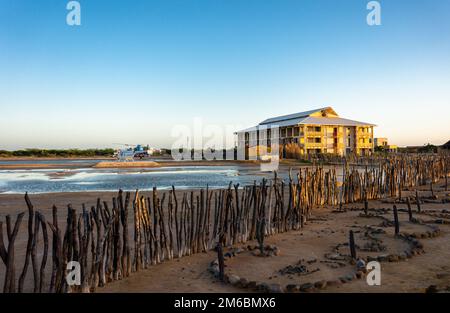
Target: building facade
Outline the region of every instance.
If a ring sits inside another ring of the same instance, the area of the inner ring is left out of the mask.
[[[397,152],[398,148],[396,145],[389,145],[388,140],[387,138],[374,138],[374,147],[377,148],[377,147],[381,149],[383,151],[393,153]]]
[[[374,150],[374,145],[373,128],[377,125],[342,118],[330,107],[324,107],[319,109],[266,119],[256,126],[236,132],[237,137],[238,149],[245,152],[245,158],[264,155],[264,151],[270,150],[273,139],[278,142],[281,152],[287,146],[295,146],[301,155],[323,153],[334,154],[343,156],[352,153],[359,155],[370,155]],[[278,130],[277,134],[272,131]]]

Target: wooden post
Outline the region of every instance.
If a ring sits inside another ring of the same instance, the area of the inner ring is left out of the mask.
[[[20,213],[17,217],[13,231],[11,228],[10,219],[7,215],[7,226],[8,244],[8,248],[6,249],[4,244],[2,234],[0,237],[0,253],[1,259],[5,261],[6,269],[5,279],[4,284],[4,293],[12,293],[16,292],[15,285],[15,278],[14,249],[14,245],[19,229],[22,220],[25,213]],[[0,222],[0,232],[2,233],[2,225]]]
[[[416,188],[416,195],[417,209],[420,214],[421,211],[420,199],[419,196],[418,191]]]
[[[411,220],[413,219],[411,206],[410,199],[408,196],[406,199],[408,210],[409,217],[409,221],[413,221]]]
[[[220,240],[219,241],[217,245],[217,249],[219,266],[219,277],[220,281],[224,281],[224,258],[222,244]]]
[[[355,245],[354,236],[353,230],[350,230],[349,237],[349,243],[350,251],[352,259],[356,260],[357,255],[356,254],[356,249]]]
[[[398,235],[399,233],[399,224],[398,213],[396,205],[394,205],[393,208],[394,217],[395,231],[395,235]]]
[[[25,195],[25,201],[27,205],[28,209],[28,233],[27,250],[26,250],[24,266],[21,274],[19,278],[18,289],[19,293],[23,292],[23,286],[30,260],[33,240],[33,228],[34,210],[33,206],[29,198],[27,192]]]

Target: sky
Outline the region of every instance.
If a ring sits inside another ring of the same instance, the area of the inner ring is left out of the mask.
[[[366,21],[368,0],[133,0],[127,1],[81,0],[81,26],[69,26],[66,22],[68,0],[0,0],[0,149],[47,148],[91,148],[112,147],[115,143],[146,144],[157,147],[170,147],[176,138],[174,129],[181,125],[191,127],[200,119],[204,128],[216,127],[232,138],[232,131],[252,126],[267,118],[331,105],[343,117],[376,124],[375,137],[388,137],[390,143],[400,145],[444,144],[450,137],[450,0],[381,0],[381,26],[369,26]]]

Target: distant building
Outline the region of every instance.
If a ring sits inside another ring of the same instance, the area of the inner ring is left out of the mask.
[[[330,107],[326,107],[313,110],[282,116],[267,119],[263,121],[256,126],[236,132],[237,135],[238,149],[244,149],[246,158],[253,154],[252,151],[261,156],[260,147],[270,149],[272,139],[277,138],[279,144],[282,149],[285,145],[294,144],[298,150],[301,155],[325,153],[336,154],[341,156],[352,153],[359,155],[369,155],[374,151],[373,132],[374,124],[342,118]],[[278,136],[273,136],[270,130],[278,126]]]
[[[374,138],[374,142],[375,148],[380,148],[384,151],[389,152],[397,152],[398,148],[396,145],[389,145],[388,143],[388,139],[386,138]]]

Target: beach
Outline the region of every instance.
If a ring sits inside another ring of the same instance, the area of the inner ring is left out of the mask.
[[[327,267],[327,255],[337,252],[333,248],[348,241],[348,231],[353,230],[356,235],[356,242],[361,246],[365,242],[364,231],[368,225],[379,229],[382,219],[360,217],[363,203],[352,203],[344,206],[344,211],[338,212],[336,206],[325,206],[314,210],[312,216],[301,230],[288,232],[267,237],[266,244],[276,245],[279,250],[279,255],[266,258],[264,263],[250,252],[244,252],[236,257],[227,261],[226,271],[231,274],[261,283],[285,285],[292,284],[301,285],[310,281],[334,281],[352,271],[352,266],[348,264],[338,268]],[[448,262],[450,255],[450,224],[436,224],[437,219],[450,222],[449,203],[439,203],[435,202],[422,203],[422,211],[420,215],[413,204],[414,216],[423,221],[423,225],[410,224],[407,220],[406,204],[399,202],[401,232],[417,233],[424,251],[404,259],[386,260],[382,264],[382,286],[369,286],[364,279],[352,279],[344,283],[340,282],[322,289],[314,288],[314,292],[424,292],[431,286],[436,286],[440,291],[450,288],[450,266]],[[252,288],[243,288],[220,282],[208,271],[209,263],[218,257],[214,250],[177,259],[169,260],[135,273],[126,278],[108,283],[105,287],[97,288],[95,292],[252,292]],[[58,206],[60,225],[64,225],[67,207],[69,202],[79,213],[83,205],[87,208],[95,206],[98,198],[111,203],[111,199],[118,193],[104,192],[85,192],[81,193],[53,193],[30,195],[33,206],[50,220],[52,205]],[[9,214],[14,218],[18,213],[27,211],[23,195],[2,194],[0,198],[0,219]],[[396,240],[393,227],[381,227],[386,233],[381,236],[388,250],[381,252],[357,252],[363,255],[401,255],[406,246],[401,240]],[[380,216],[393,221],[392,208],[395,199],[369,201],[369,210],[375,212],[386,208]],[[17,272],[21,270],[27,238],[25,231],[20,231],[16,243]],[[281,274],[280,270],[289,265],[295,266],[301,260],[313,272],[307,275],[289,274]],[[444,190],[442,181],[435,185],[435,194],[438,200],[449,199],[449,192]],[[420,234],[429,232],[431,225],[440,229],[438,236],[420,238]],[[420,195],[425,198],[431,194],[426,185],[419,188]],[[29,291],[32,283],[32,275],[29,271],[26,282]],[[348,253],[348,248],[344,245],[339,248],[342,254]],[[404,191],[403,196],[414,196],[414,191]],[[257,243],[252,241],[236,247],[246,247]],[[183,193],[188,191],[177,191],[177,195],[180,199]],[[142,192],[142,196],[151,196],[151,192]],[[0,282],[4,277],[3,269],[0,273]],[[39,252],[38,259],[43,256]]]

